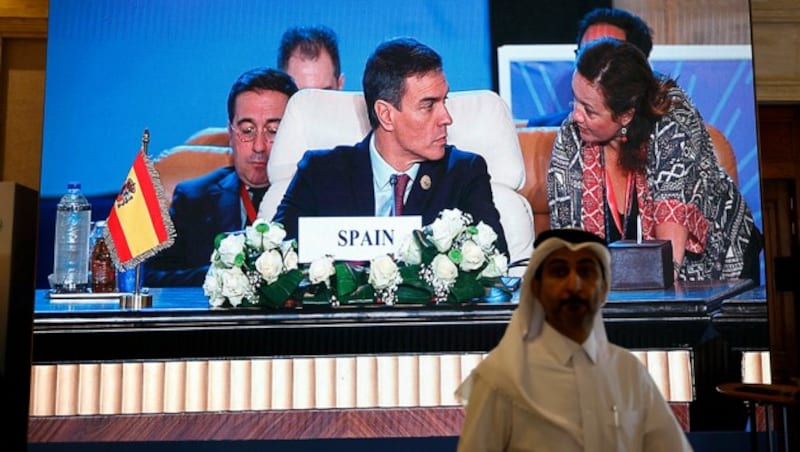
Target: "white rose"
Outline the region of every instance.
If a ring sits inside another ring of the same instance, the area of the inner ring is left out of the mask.
[[[401,280],[397,265],[391,257],[387,255],[382,255],[372,260],[370,264],[368,283],[371,285],[377,290],[385,289],[400,282]]]
[[[257,218],[253,224],[245,228],[246,239],[247,244],[261,251],[275,249],[279,247],[285,237],[286,233],[284,228],[276,223],[270,223],[263,219]],[[257,229],[267,229],[262,233]]]
[[[421,249],[414,235],[410,234],[404,237],[400,243],[397,250],[397,256],[398,260],[410,265],[417,265],[421,263],[422,258],[421,253]]]
[[[455,281],[458,275],[458,270],[455,264],[444,254],[439,254],[432,260],[431,265],[433,272],[435,278],[448,283]]]
[[[461,248],[462,260],[458,267],[465,271],[471,271],[480,268],[484,263],[486,258],[484,253],[480,246],[472,240],[466,240]]]
[[[253,293],[247,276],[242,272],[240,268],[233,268],[221,270],[222,284],[222,295],[227,298],[232,306],[237,306],[241,304],[243,297],[252,298]]]
[[[283,263],[285,271],[294,270],[298,268],[298,255],[292,247],[288,247],[284,252],[283,257]]]
[[[246,244],[260,251],[264,250],[263,238],[263,234],[257,230],[258,226],[261,225],[268,224],[265,220],[261,218],[257,218],[252,225],[245,227]]]
[[[222,240],[217,251],[221,262],[228,267],[232,267],[235,263],[236,256],[243,253],[245,240],[245,236],[240,234],[230,234]]]
[[[431,235],[429,238],[439,252],[443,253],[448,251],[451,247],[454,239],[462,232],[465,226],[460,217],[455,217],[451,215],[446,218],[443,216],[435,220],[430,226]]]
[[[508,269],[508,258],[504,254],[496,253],[490,257],[486,266],[479,276],[482,277],[493,278],[507,275]]]
[[[283,260],[280,254],[277,250],[270,250],[263,253],[256,259],[255,264],[256,269],[261,275],[264,280],[268,284],[275,283],[283,270]]]
[[[496,233],[491,226],[487,225],[482,221],[476,226],[477,230],[477,234],[473,236],[473,240],[486,252],[491,251],[494,246],[494,244],[498,237]]]
[[[312,284],[317,284],[323,282],[328,286],[330,283],[330,277],[335,273],[335,269],[333,265],[334,259],[328,255],[311,262],[308,271],[309,279]]]
[[[277,248],[280,246],[286,235],[285,229],[275,223],[270,223],[267,231],[264,235],[265,241],[264,245],[265,249],[272,249]]]
[[[215,267],[210,267],[207,273],[202,287],[205,296],[209,297],[209,304],[214,307],[219,307],[224,303],[225,299],[224,295],[222,293],[222,283],[221,276]]]
[[[468,224],[465,218],[465,214],[459,209],[456,208],[452,209],[444,209],[440,212],[439,217],[447,222],[452,223],[460,223],[464,226]]]

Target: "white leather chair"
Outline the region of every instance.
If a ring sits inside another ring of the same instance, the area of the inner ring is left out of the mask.
[[[527,258],[531,255],[534,236],[533,217],[530,205],[526,199],[516,191],[525,185],[525,169],[514,122],[507,106],[499,96],[490,90],[451,92],[446,104],[454,122],[448,129],[448,142],[463,150],[475,152],[485,158],[490,175],[495,204],[499,212],[509,248],[511,262]],[[296,165],[306,150],[331,148],[340,144],[356,144],[371,130],[362,92],[349,92],[306,89],[293,95],[287,106],[273,146],[267,169],[272,186],[260,205],[259,216],[269,219],[273,217],[284,193],[296,170]]]

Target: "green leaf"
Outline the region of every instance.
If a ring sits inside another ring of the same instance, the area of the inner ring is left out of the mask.
[[[372,304],[376,302],[375,298],[376,294],[373,287],[368,284],[361,284],[353,291],[345,295],[339,297],[339,301],[343,304]]]
[[[269,225],[266,223],[259,223],[255,228],[257,232],[261,233],[262,234],[266,233],[269,229]]]
[[[454,285],[451,290],[448,300],[460,303],[467,302],[474,299],[478,299],[484,296],[486,291],[483,285],[477,276],[477,272],[460,272]]]
[[[335,275],[335,285],[337,297],[342,298],[355,291],[359,284],[358,276],[353,268],[348,264],[341,262],[334,263]]]
[[[396,304],[430,304],[434,293],[429,289],[402,284],[398,287]]]
[[[421,261],[424,263],[430,264],[433,260],[439,253],[435,246],[429,246],[421,250]]]
[[[288,299],[297,288],[304,277],[303,273],[298,270],[292,270],[283,274],[273,283],[268,285],[264,284],[261,285],[258,292],[260,296],[260,303],[267,306],[277,308],[283,307]]]
[[[302,302],[303,305],[329,305],[334,292],[323,283],[318,283],[320,284],[309,285],[303,295]]]
[[[214,249],[218,249],[222,240],[227,237],[227,233],[220,233],[215,236],[214,243]]]
[[[245,261],[245,257],[243,252],[239,252],[236,256],[234,260],[234,266],[241,266],[243,265]]]
[[[420,269],[420,265],[412,265],[408,266],[400,267],[399,270],[401,277],[403,281],[401,286],[409,286],[421,288],[425,289],[429,289],[428,285],[425,281],[420,278],[419,273]]]
[[[471,225],[466,227],[466,232],[472,235],[476,235],[478,232],[478,230],[476,226],[475,225]]]

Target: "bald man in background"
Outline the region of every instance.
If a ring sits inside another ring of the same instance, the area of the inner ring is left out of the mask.
[[[279,68],[290,75],[300,89],[307,88],[342,90],[344,83],[344,76],[341,71],[337,37],[334,31],[327,27],[319,25],[306,27],[297,26],[287,29],[282,36],[279,48],[277,62]]]

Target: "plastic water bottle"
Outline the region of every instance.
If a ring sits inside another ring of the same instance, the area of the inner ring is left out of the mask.
[[[66,193],[60,200],[57,206],[56,226],[55,231],[54,274],[56,292],[63,293],[84,292],[88,291],[89,254],[89,236],[91,220],[91,206],[87,199],[82,193],[80,183],[70,182]]]

